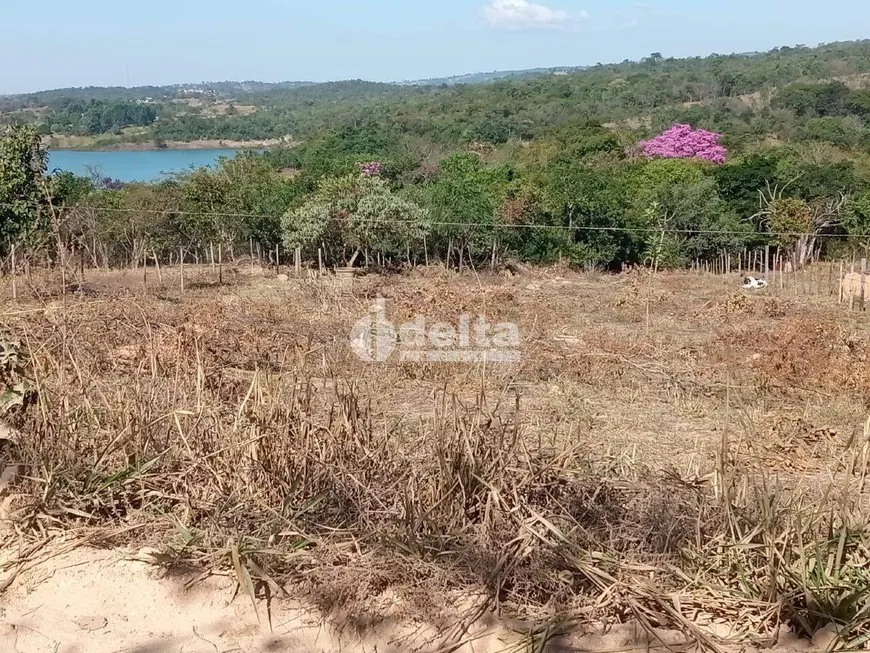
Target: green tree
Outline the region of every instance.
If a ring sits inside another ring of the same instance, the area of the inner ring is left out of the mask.
[[[870,90],[856,90],[851,92],[846,102],[847,109],[852,113],[865,119],[870,118]]]
[[[241,240],[242,232],[240,221],[228,215],[232,209],[230,200],[232,189],[227,177],[215,174],[205,167],[188,174],[179,180],[184,204],[184,212],[181,216],[180,227],[188,234],[192,242],[205,244],[211,241],[219,241],[225,244]]]
[[[213,175],[224,180],[227,189],[225,211],[238,217],[229,217],[236,226],[238,235],[242,240],[251,240],[264,246],[270,251],[281,242],[283,237],[280,218],[287,210],[301,202],[302,185],[282,175],[262,157],[246,152],[232,159],[222,159]]]
[[[10,127],[5,134],[0,137],[0,250],[6,250],[9,246],[39,227],[41,218],[45,217],[46,192],[47,188],[45,177],[47,153],[37,132],[32,126]]]
[[[88,177],[78,176],[72,173],[63,171],[53,173],[51,180],[52,200],[56,205],[65,206],[73,206],[86,200],[95,190],[94,181]]]
[[[722,251],[740,247],[751,234],[751,228],[737,219],[719,195],[715,179],[708,172],[710,166],[704,162],[676,159],[662,159],[648,162],[637,175],[631,205],[632,226],[645,230],[647,256],[653,258],[660,266],[681,266],[691,258],[713,256]]]
[[[549,163],[545,170],[543,184],[544,201],[555,225],[568,228],[569,240],[565,251],[560,253],[577,265],[595,265],[608,266],[623,262],[639,262],[643,240],[627,229],[628,197],[634,171],[633,166],[606,167],[587,165],[580,161],[559,156]]]
[[[774,106],[790,109],[798,115],[825,116],[840,116],[845,112],[847,102],[850,96],[850,89],[841,82],[829,82],[816,84],[795,84],[788,86],[778,93],[774,100]]]
[[[761,197],[762,208],[758,215],[761,220],[761,226],[777,234],[775,242],[795,256],[797,264],[803,266],[820,250],[819,237],[823,234],[832,234],[841,233],[844,210],[849,204],[849,196],[841,192],[825,197],[814,196],[804,200],[805,194],[791,192],[791,188],[787,184],[781,187],[776,186],[765,190]]]
[[[454,251],[460,268],[465,260],[465,255],[474,256],[470,250],[475,240],[491,238],[495,220],[497,202],[494,196],[490,178],[479,156],[464,153],[452,155],[440,162],[438,179],[427,188],[426,201],[432,212],[436,226],[434,232],[440,239],[442,249],[446,244],[448,264],[452,263]]]
[[[814,230],[812,209],[803,200],[792,197],[779,197],[771,200],[766,208],[767,226],[769,230],[780,235],[775,237],[775,242],[789,252],[793,252],[798,244],[802,234],[810,234]]]
[[[347,226],[349,244],[364,251],[377,250],[394,254],[399,254],[422,242],[431,229],[431,220],[428,211],[413,202],[391,192],[384,181],[376,177],[362,177],[359,181],[359,198],[356,208],[348,217]]]
[[[865,257],[870,249],[870,193],[865,193],[850,202],[844,213],[842,225],[852,246],[862,250]]]
[[[49,122],[56,127],[57,131],[88,135],[120,132],[124,127],[135,126],[147,127],[154,123],[157,117],[157,111],[155,107],[148,104],[126,101],[117,102],[93,99],[84,102],[77,100],[63,102],[49,115]]]
[[[778,157],[775,151],[753,154],[729,162],[712,170],[719,195],[739,218],[747,219],[756,214],[759,208],[759,192],[777,181],[777,169]]]
[[[284,243],[288,249],[300,247],[311,256],[318,247],[326,246],[328,258],[353,265],[362,252],[367,264],[374,253],[398,255],[406,253],[411,244],[420,241],[429,232],[429,213],[413,202],[394,194],[383,179],[358,175],[322,179],[315,193],[298,208],[287,211],[282,220]]]
[[[798,132],[797,137],[803,140],[809,140],[824,141],[847,150],[856,149],[864,140],[866,133],[861,121],[852,116],[844,118],[831,116],[809,119]]]

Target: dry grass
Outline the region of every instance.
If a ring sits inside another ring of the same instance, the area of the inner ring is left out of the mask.
[[[204,113],[207,117],[213,117],[225,115],[229,112],[231,106],[235,109],[236,115],[250,115],[258,111],[258,107],[253,105],[221,103],[220,102],[209,106]]]
[[[114,540],[161,545],[172,564],[191,563],[233,569],[243,590],[280,592],[287,582],[303,590],[326,613],[342,610],[363,627],[383,613],[385,603],[446,626],[460,597],[474,596],[512,616],[538,624],[569,615],[586,620],[639,619],[650,626],[678,627],[712,648],[725,620],[736,627],[728,636],[758,642],[773,638],[783,621],[806,635],[832,620],[843,628],[843,642],[863,647],[869,628],[865,492],[870,436],[865,424],[870,386],[866,324],[827,295],[742,294],[738,280],[687,274],[585,276],[545,269],[524,277],[460,276],[440,270],[358,279],[353,285],[256,279],[228,270],[222,287],[203,269],[181,295],[176,270],[163,270],[161,288],[152,274],[145,292],[139,275],[92,272],[67,295],[51,275],[32,281],[0,316],[3,331],[19,342],[20,362],[4,367],[7,386],[28,378],[32,388],[7,419],[23,435],[0,454],[27,469],[15,487],[0,488],[6,518],[21,538],[36,541],[74,529],[121,532]],[[346,346],[349,329],[378,295],[398,322],[415,314],[453,321],[463,312],[518,323],[523,337],[521,365],[500,367],[451,364],[363,364]]]

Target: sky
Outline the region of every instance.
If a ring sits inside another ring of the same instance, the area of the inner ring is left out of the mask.
[[[323,81],[347,79],[398,81],[502,70],[583,65],[638,59],[656,51],[674,57],[766,50],[783,45],[806,45],[870,37],[870,2],[864,0],[456,0],[149,0],[127,3],[116,0],[42,0],[38,3],[15,0],[0,0],[0,95],[77,86],[132,86],[230,80],[286,81],[290,80]]]

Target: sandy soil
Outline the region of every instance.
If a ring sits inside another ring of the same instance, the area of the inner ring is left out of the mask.
[[[253,653],[278,651],[290,653],[389,652],[417,651],[421,653],[488,653],[525,650],[523,636],[496,622],[493,617],[485,618],[468,628],[439,633],[429,626],[386,618],[383,623],[370,625],[362,633],[336,619],[327,622],[300,603],[289,600],[259,601],[256,614],[246,594],[235,594],[235,583],[228,575],[203,577],[195,571],[171,573],[146,561],[144,554],[83,548],[53,558],[17,578],[3,598],[0,610],[0,650],[24,653]],[[554,643],[546,650],[615,650],[663,646],[663,642],[679,648],[683,641],[681,634],[662,632],[659,642],[634,625],[614,627],[605,634],[584,635]]]
[[[189,653],[291,651],[399,651],[417,647],[438,635],[393,625],[374,627],[361,637],[328,625],[299,604],[288,601],[258,604],[259,620],[246,594],[235,595],[235,583],[230,577],[212,576],[198,580],[196,572],[168,574],[165,570],[120,552],[80,549],[54,559],[18,578],[5,596],[0,613],[0,650],[27,653]],[[492,632],[496,648],[476,645],[468,651],[499,651],[496,631]]]
[[[531,650],[528,638],[489,614],[472,624],[439,631],[430,626],[391,617],[389,608],[382,623],[350,626],[339,617],[326,620],[300,602],[287,599],[259,600],[256,613],[246,594],[236,592],[236,584],[230,576],[204,575],[195,570],[169,571],[155,564],[149,551],[127,552],[80,548],[49,559],[15,578],[0,604],[0,650],[21,653],[247,653],[405,653],[505,653]],[[617,653],[655,650],[688,651],[685,637],[678,632],[656,630],[650,634],[636,623],[610,626],[597,626],[552,640],[541,650],[556,653],[572,651]],[[812,643],[800,640],[784,630],[773,653],[819,650]],[[722,647],[722,651],[750,651],[745,646]]]

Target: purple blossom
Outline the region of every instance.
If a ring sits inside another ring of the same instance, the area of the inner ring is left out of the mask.
[[[694,130],[690,124],[676,124],[658,136],[650,140],[640,142],[639,146],[644,155],[649,158],[661,157],[666,158],[698,158],[718,164],[724,163],[727,152],[726,148],[719,144],[722,135],[717,133],[701,129]]]
[[[367,163],[359,163],[360,171],[363,176],[379,176],[383,174],[383,167],[381,163],[375,161]]]

